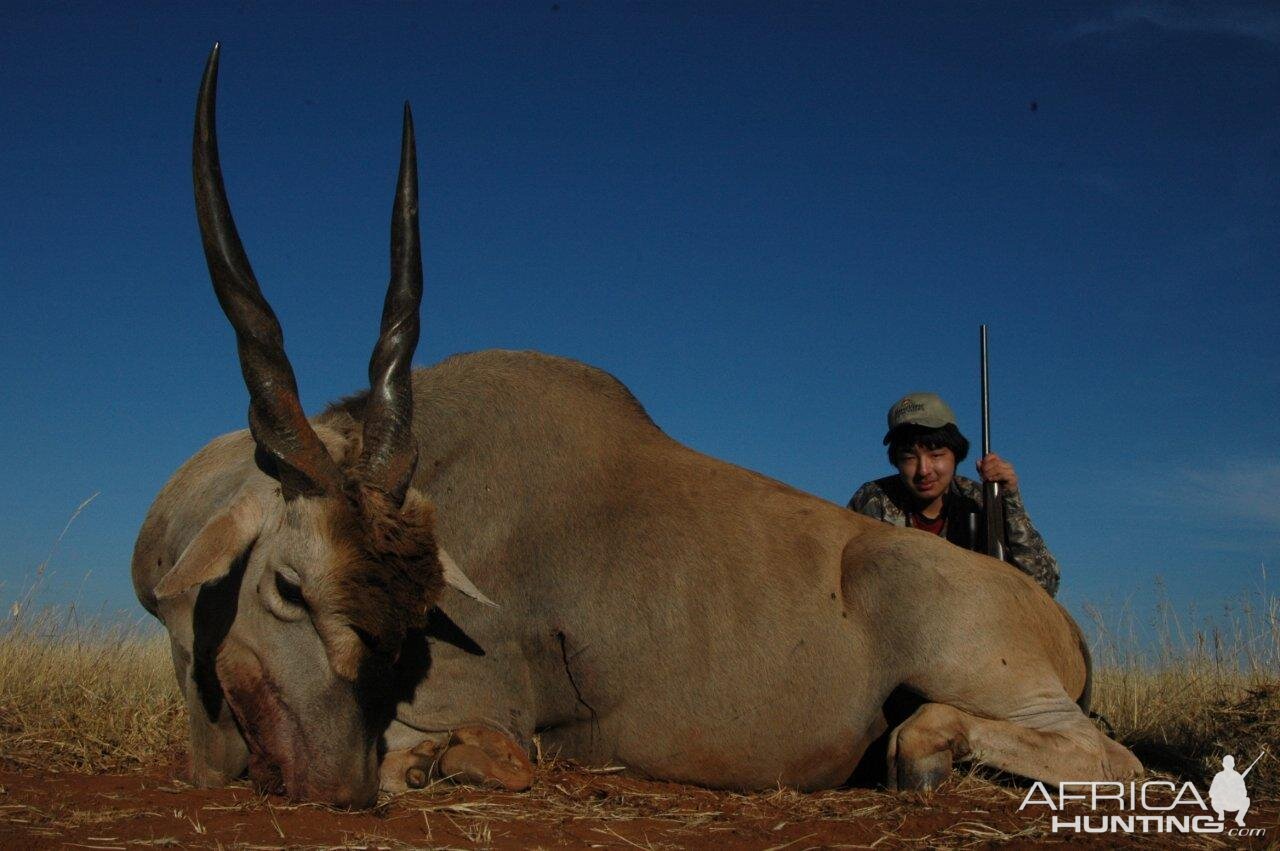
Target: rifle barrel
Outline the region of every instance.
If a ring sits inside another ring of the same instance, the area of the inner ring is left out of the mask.
[[[1002,499],[1001,488],[998,482],[983,482],[984,544],[983,548],[987,554],[997,559],[1004,560],[1006,551],[1005,536],[1005,522]],[[983,323],[980,327],[981,394],[982,452],[983,458],[990,453],[990,430],[987,326]]]
[[[981,392],[982,452],[984,457],[990,453],[990,425],[989,402],[988,363],[988,347],[987,326],[983,323],[980,327]]]

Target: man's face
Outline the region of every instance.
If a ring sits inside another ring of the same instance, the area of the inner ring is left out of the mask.
[[[953,451],[948,448],[930,449],[917,444],[909,449],[899,452],[896,458],[896,464],[900,477],[904,484],[915,497],[923,502],[932,502],[946,492],[954,476],[956,461]]]

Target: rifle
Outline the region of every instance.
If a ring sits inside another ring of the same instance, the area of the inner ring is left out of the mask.
[[[1258,756],[1250,765],[1241,775],[1242,780],[1246,775],[1247,776],[1260,759],[1267,753],[1265,746],[1263,750]]]
[[[999,482],[989,482],[983,481],[983,505],[984,523],[983,552],[995,558],[1004,560],[1006,551],[1005,536],[1005,521],[1001,488]],[[981,396],[982,436],[982,457],[990,453],[990,428],[989,403],[987,326],[983,323],[980,328]]]

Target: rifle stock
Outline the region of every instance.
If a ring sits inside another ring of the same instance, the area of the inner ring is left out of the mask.
[[[985,481],[983,486],[984,500],[984,520],[983,551],[988,555],[1001,560],[1005,559],[1005,522],[1002,495],[999,483]]]
[[[982,549],[986,554],[1004,561],[1006,552],[1005,529],[1005,521],[1001,488],[999,482],[989,482],[983,481],[983,513],[984,517],[982,543]],[[990,453],[990,426],[989,403],[987,327],[984,323],[980,328],[981,391],[982,435],[982,457]]]

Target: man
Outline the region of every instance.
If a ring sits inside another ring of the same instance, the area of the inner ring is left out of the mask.
[[[981,483],[955,475],[956,466],[967,457],[969,442],[958,430],[953,410],[935,393],[912,393],[897,401],[888,412],[888,431],[884,438],[890,462],[898,470],[897,474],[866,483],[849,499],[849,509],[896,525],[923,529],[967,548],[975,548],[974,531],[983,506],[983,489]],[[1000,482],[1004,511],[1008,562],[1028,574],[1053,596],[1059,584],[1059,567],[1027,515],[1019,490],[1016,472],[1010,463],[992,452],[976,463],[982,481]]]

